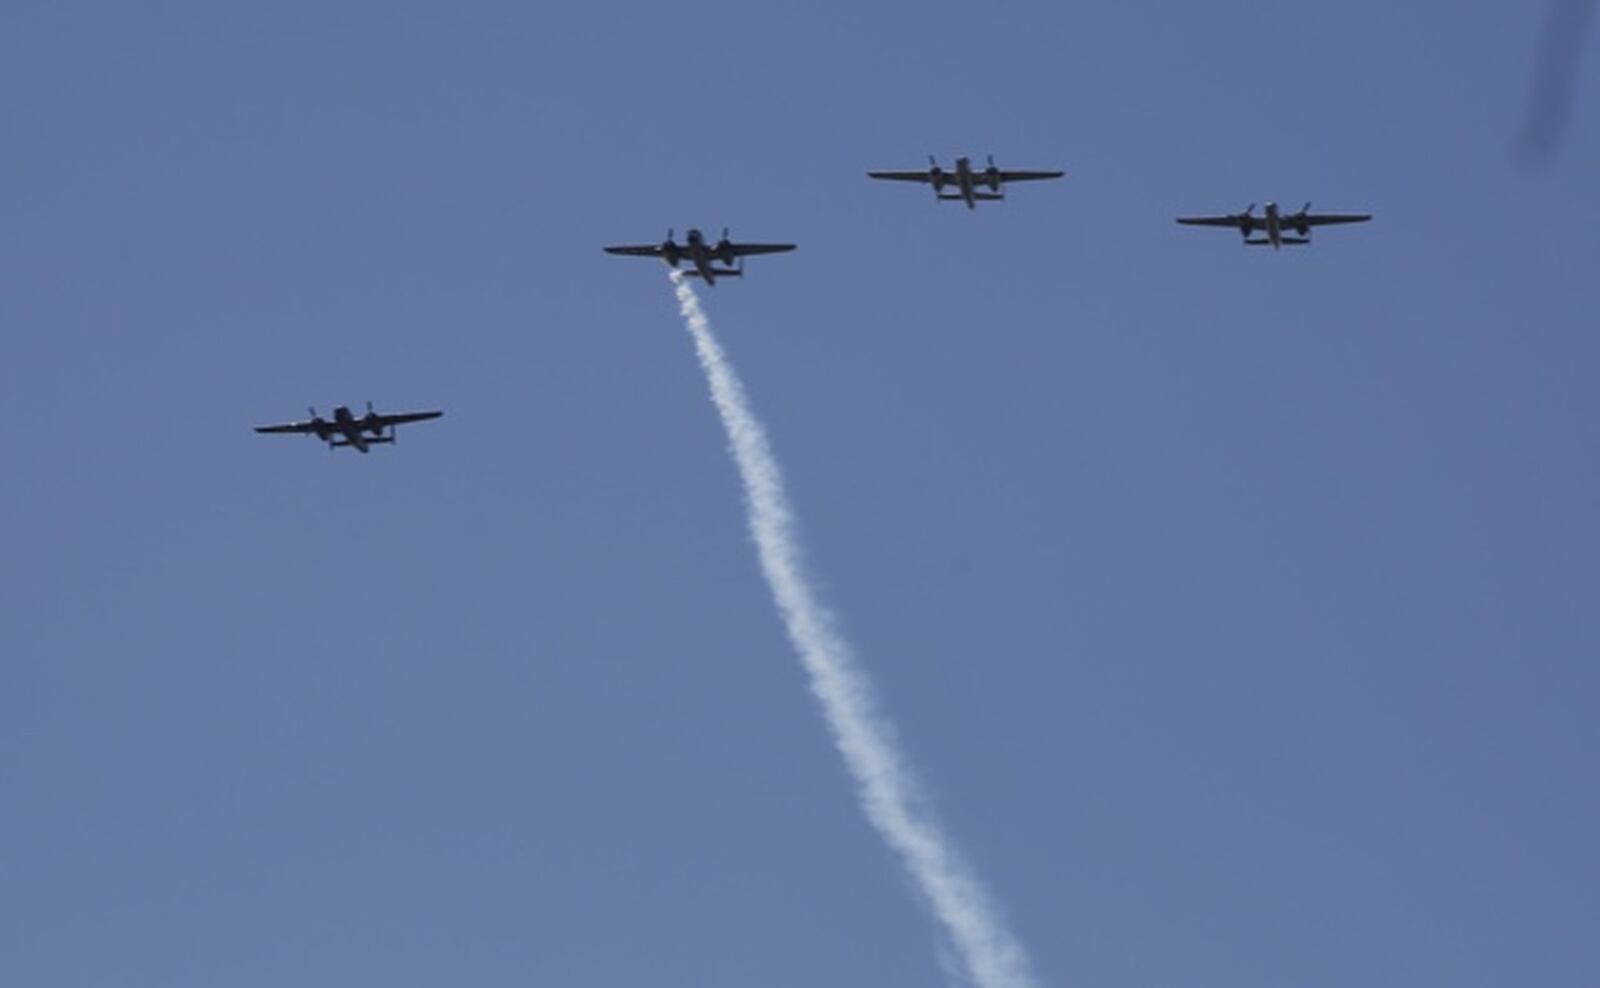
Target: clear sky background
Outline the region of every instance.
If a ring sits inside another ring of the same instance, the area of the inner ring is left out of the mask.
[[[1042,987],[1591,986],[1600,981],[1600,810],[1597,307],[1600,38],[1586,40],[1566,140],[1539,163],[1518,153],[1545,11],[1530,3],[756,3],[12,3],[0,41],[0,983],[45,986],[518,985],[875,988],[943,983],[934,926],[857,807],[759,578],[731,463],[661,266],[599,252],[690,226],[801,245],[702,295],[785,464],[813,568],[947,823],[1032,953]],[[975,213],[862,173],[992,152],[1002,166],[1068,170]],[[1377,216],[1277,255],[1171,219],[1271,200]],[[249,427],[366,401],[447,412],[366,457]]]

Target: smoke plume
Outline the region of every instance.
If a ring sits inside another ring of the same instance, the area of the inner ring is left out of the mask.
[[[871,684],[816,595],[804,571],[794,517],[765,429],[754,413],[743,386],[716,339],[694,292],[680,273],[673,271],[670,278],[727,435],[744,489],[750,530],[757,547],[760,565],[790,639],[801,660],[834,741],[854,779],[866,817],[907,868],[958,953],[971,980],[981,988],[1031,988],[1033,981],[1026,953],[1002,923],[983,888],[932,815],[898,747],[891,725],[876,708]]]

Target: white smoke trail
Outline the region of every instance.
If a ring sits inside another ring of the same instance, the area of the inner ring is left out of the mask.
[[[1020,945],[1003,926],[982,887],[929,812],[894,740],[892,727],[876,710],[870,683],[834,626],[831,615],[820,605],[803,569],[794,520],[777,463],[762,424],[754,413],[742,385],[715,338],[693,290],[679,272],[669,275],[724,427],[745,489],[750,529],[757,546],[761,566],[792,643],[800,657],[837,746],[855,780],[867,818],[903,862],[957,948],[971,978],[980,988],[1030,988],[1033,982],[1028,960]]]

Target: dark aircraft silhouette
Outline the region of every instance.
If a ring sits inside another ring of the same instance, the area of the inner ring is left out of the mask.
[[[708,244],[700,229],[692,228],[687,231],[685,244],[679,245],[674,241],[673,232],[669,229],[667,239],[659,245],[611,246],[603,248],[605,252],[617,255],[655,257],[662,259],[675,270],[681,261],[688,260],[693,268],[685,272],[686,276],[703,278],[708,286],[714,286],[718,277],[742,277],[742,259],[737,267],[733,266],[736,260],[748,256],[787,252],[796,249],[794,244],[737,244],[729,239],[728,229],[724,228],[721,240],[715,244]],[[716,268],[716,262],[720,262],[724,267]]]
[[[330,449],[345,446],[354,447],[363,454],[368,453],[371,445],[395,443],[396,425],[438,418],[443,411],[433,411],[391,414],[375,413],[369,400],[365,416],[356,417],[347,406],[337,406],[331,421],[321,418],[312,407],[310,420],[289,423],[254,427],[257,433],[295,433],[315,436],[328,444]]]
[[[1253,216],[1253,203],[1242,213],[1217,216],[1181,217],[1176,220],[1179,224],[1232,228],[1239,229],[1246,245],[1270,245],[1276,249],[1284,245],[1309,245],[1311,228],[1317,226],[1366,222],[1372,218],[1370,214],[1311,214],[1309,201],[1298,213],[1282,215],[1276,203],[1268,202],[1265,206],[1265,215],[1259,217]],[[1264,232],[1266,237],[1252,239],[1251,233]],[[1294,230],[1295,236],[1285,235],[1286,230]]]
[[[975,209],[977,201],[1004,200],[1003,184],[1009,182],[1062,178],[1065,173],[1058,170],[1044,171],[1002,170],[996,167],[992,155],[988,156],[986,169],[980,172],[973,171],[969,157],[957,157],[953,171],[947,172],[939,166],[935,157],[930,155],[930,167],[924,171],[868,171],[868,176],[875,179],[931,183],[937,199],[944,201],[964,201],[969,209]],[[946,185],[954,185],[958,191],[949,194],[943,191]],[[979,186],[986,186],[990,191],[980,191]]]

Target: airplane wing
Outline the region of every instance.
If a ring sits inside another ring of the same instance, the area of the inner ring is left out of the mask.
[[[1033,170],[1003,170],[999,172],[1000,180],[1004,183],[1022,181],[1053,179],[1063,177],[1065,173],[1059,170],[1047,170],[1043,171]],[[977,177],[981,177],[981,173],[977,173]]]
[[[418,412],[390,414],[381,414],[377,416],[379,423],[381,427],[391,427],[396,425],[433,419],[442,416],[442,411]]]
[[[1230,215],[1226,216],[1214,216],[1180,217],[1176,219],[1177,223],[1185,225],[1220,227],[1235,229],[1240,229],[1246,219],[1250,220],[1252,229],[1261,229],[1265,227],[1261,218],[1250,216]]]
[[[633,256],[661,257],[663,248],[659,245],[648,245],[628,246],[608,246],[603,248],[604,252],[616,255]]]
[[[1293,222],[1302,222],[1307,226],[1315,226],[1344,224],[1366,222],[1372,218],[1370,214],[1310,214],[1303,217],[1292,217]]]
[[[868,171],[868,176],[874,179],[917,182],[928,183],[932,181],[931,173],[927,170],[918,171]]]
[[[751,256],[787,252],[796,249],[796,245],[790,244],[729,244],[729,251],[734,257]]]
[[[265,434],[307,434],[315,432],[316,428],[312,421],[306,420],[297,422],[254,427],[254,431]]]

